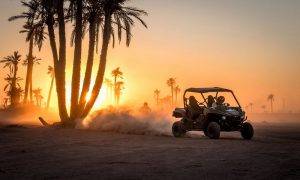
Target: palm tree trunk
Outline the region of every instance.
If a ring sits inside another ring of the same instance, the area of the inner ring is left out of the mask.
[[[54,77],[52,77],[50,88],[47,101],[47,105],[46,108],[49,109],[50,102],[51,98],[52,91],[54,82]]]
[[[80,108],[79,112],[82,112],[86,103],[86,97],[88,92],[89,92],[91,81],[92,72],[94,57],[95,48],[96,30],[96,25],[95,18],[93,15],[90,20],[89,35],[89,45],[88,56],[85,74],[83,85],[79,102],[79,108]]]
[[[116,106],[117,104],[117,91],[116,87],[117,81],[117,76],[114,76],[114,102]]]
[[[70,118],[74,121],[77,117],[78,111],[78,103],[80,87],[80,79],[81,65],[81,61],[82,41],[82,28],[83,26],[82,21],[82,17],[83,1],[81,0],[76,0],[76,7],[77,5],[76,13],[76,17],[75,36],[75,40],[74,57],[73,66],[72,83],[71,102],[70,114]]]
[[[15,107],[16,103],[17,103],[16,100],[17,99],[16,96],[17,95],[16,92],[17,91],[16,84],[17,75],[18,67],[17,63],[14,64],[14,69],[12,83],[11,98],[11,103],[12,107]]]
[[[60,118],[63,124],[64,124],[68,123],[69,119],[66,107],[65,88],[65,53],[66,45],[65,47],[66,41],[65,42],[64,23],[64,19],[65,18],[61,19],[61,14],[59,18],[59,27],[60,57],[60,61],[59,61],[56,43],[55,39],[54,26],[54,21],[53,16],[49,15],[52,16],[49,18],[47,23],[48,27],[48,34],[51,48],[53,57],[55,74],[56,89],[58,98],[58,106]]]
[[[33,64],[32,60],[33,56],[33,39],[34,41],[33,36],[30,40],[29,45],[28,59],[27,70],[26,77],[25,88],[24,101],[25,105],[28,101],[28,95],[30,88],[30,83],[32,80],[32,74]],[[31,75],[31,79],[30,77]]]
[[[100,61],[97,75],[96,79],[92,92],[91,97],[86,106],[82,114],[81,115],[82,118],[85,118],[91,110],[99,94],[100,90],[102,86],[105,70],[106,66],[107,56],[108,46],[110,41],[111,33],[111,13],[109,12],[105,12],[105,19],[103,37],[102,48],[101,50]]]
[[[33,91],[32,82],[31,84],[29,80],[29,86],[30,86],[29,90],[30,94],[30,103],[34,102],[33,101]]]
[[[172,107],[174,104],[174,95],[173,86],[171,86],[171,91],[172,103]]]
[[[270,100],[271,106],[271,113],[273,113],[273,99]]]

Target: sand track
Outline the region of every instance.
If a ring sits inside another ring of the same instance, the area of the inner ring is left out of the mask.
[[[85,179],[89,178],[120,179],[181,179],[185,178],[194,179],[269,179],[300,179],[300,137],[299,128],[270,128],[266,131],[264,127],[256,127],[256,134],[254,140],[250,141],[241,140],[239,133],[223,133],[221,140],[210,140],[197,133],[193,133],[184,138],[178,139],[166,136],[151,136],[120,134],[83,130],[72,130],[37,128],[13,128],[0,130],[0,179],[9,178],[23,178],[27,179],[38,178],[59,178],[64,179],[68,178]]]

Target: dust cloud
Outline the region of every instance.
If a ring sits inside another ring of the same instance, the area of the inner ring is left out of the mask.
[[[80,128],[90,129],[105,132],[113,132],[127,134],[146,135],[169,136],[171,135],[171,129],[173,121],[169,114],[162,112],[152,112],[144,114],[127,108],[117,108],[119,109],[111,108],[101,110],[93,113],[80,124]]]
[[[41,122],[37,119],[40,117],[45,117],[49,123],[55,122],[55,121],[59,120],[57,113],[49,111],[45,109],[33,106],[28,105],[24,105],[16,108],[1,109],[0,112],[0,125],[2,126],[11,125],[15,125],[36,126],[41,126]]]

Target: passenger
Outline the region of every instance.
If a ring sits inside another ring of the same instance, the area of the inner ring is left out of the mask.
[[[225,99],[225,97],[224,96],[220,96],[218,97],[217,98],[217,99],[215,103],[213,103],[212,107],[218,110],[226,111],[224,110],[226,110],[226,106],[224,105]]]
[[[214,97],[211,95],[209,95],[207,101],[208,108],[211,108],[213,104],[214,103],[215,103]]]
[[[151,110],[147,102],[145,102],[142,107],[141,107],[139,111],[143,114],[147,114],[151,113]]]

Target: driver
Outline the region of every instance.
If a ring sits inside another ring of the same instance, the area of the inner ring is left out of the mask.
[[[201,108],[198,103],[198,102],[194,96],[190,96],[189,99],[189,110],[191,114],[190,114],[192,119],[197,118],[201,113]]]
[[[225,111],[226,110],[226,106],[224,105],[225,99],[225,97],[223,96],[219,96],[218,98],[217,96],[216,102],[212,104],[214,105],[212,107],[219,110],[224,110]]]

